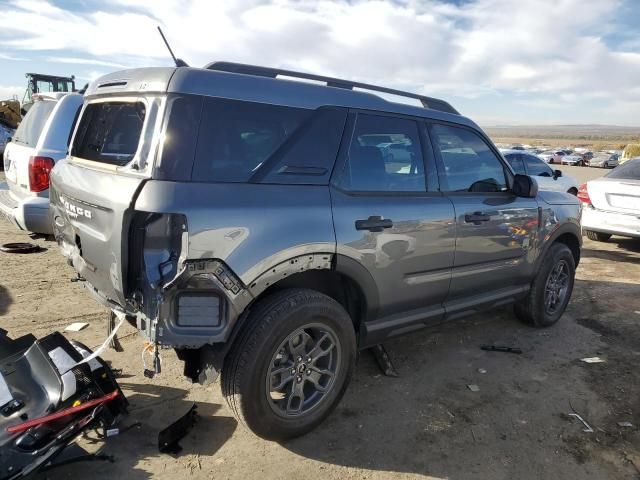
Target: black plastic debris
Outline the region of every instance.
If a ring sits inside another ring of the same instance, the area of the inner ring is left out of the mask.
[[[400,377],[392,362],[391,358],[385,348],[381,343],[370,348],[379,367],[385,376],[396,377]]]
[[[37,245],[32,243],[22,242],[17,242],[15,243],[5,243],[0,246],[0,251],[7,253],[17,253],[24,254],[35,253],[41,251],[41,247]]]
[[[197,405],[194,403],[187,413],[159,433],[158,440],[159,449],[161,453],[178,454],[182,449],[178,442],[187,435],[187,434],[195,424],[197,419]]]
[[[14,340],[9,338],[4,330],[0,330],[0,480],[22,478],[56,465],[55,461],[79,434],[90,429],[111,427],[126,410],[127,402],[107,364],[98,357],[92,357],[90,350],[81,344],[69,342],[59,331],[40,339],[27,335]]]
[[[522,350],[520,348],[514,347],[503,346],[489,345],[484,345],[480,347],[481,349],[487,351],[491,351],[507,353],[522,354]]]

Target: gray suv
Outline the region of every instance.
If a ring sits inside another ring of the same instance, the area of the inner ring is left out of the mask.
[[[562,316],[571,294],[581,246],[579,202],[572,194],[539,191],[533,178],[515,174],[480,128],[442,100],[370,85],[276,69],[220,62],[202,68],[148,68],[117,72],[98,79],[88,88],[67,158],[56,165],[51,175],[53,222],[57,241],[89,291],[101,302],[128,319],[154,347],[154,373],[159,373],[162,348],[175,348],[188,377],[205,384],[221,374],[222,392],[239,420],[263,438],[284,439],[307,433],[321,422],[339,402],[353,373],[358,350],[377,345],[389,338],[460,317],[469,312],[514,302],[516,316],[539,328],[553,324]],[[421,107],[386,101],[380,93],[417,99]]]

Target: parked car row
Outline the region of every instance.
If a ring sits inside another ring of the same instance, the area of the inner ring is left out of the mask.
[[[619,155],[615,153],[605,152],[598,152],[594,153],[590,151],[579,152],[565,149],[563,150],[549,151],[537,153],[540,158],[548,164],[557,164],[575,166],[588,166],[604,168],[613,168],[617,166],[619,161]]]

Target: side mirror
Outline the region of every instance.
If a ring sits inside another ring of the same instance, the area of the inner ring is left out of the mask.
[[[513,184],[512,191],[516,196],[526,198],[535,198],[538,193],[538,185],[536,181],[531,176],[518,174],[515,175]]]
[[[7,137],[7,142],[5,143],[10,143],[12,141],[12,137]]]
[[[556,179],[560,177],[562,177],[562,171],[557,169],[555,170],[554,171],[554,176],[553,174],[554,179]]]

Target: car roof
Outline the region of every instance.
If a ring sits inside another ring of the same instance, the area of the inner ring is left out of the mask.
[[[32,94],[32,99],[34,102],[39,101],[58,101],[67,95],[72,94],[72,92],[43,92],[39,93]]]
[[[135,93],[175,93],[200,95],[313,109],[325,106],[334,106],[370,110],[414,116],[451,122],[468,126],[480,131],[477,124],[468,118],[461,115],[431,108],[420,107],[389,101],[381,96],[366,92],[333,86],[288,79],[201,68],[185,67],[149,67],[114,72],[99,78],[88,87],[85,96],[90,98],[99,95],[125,95]]]

